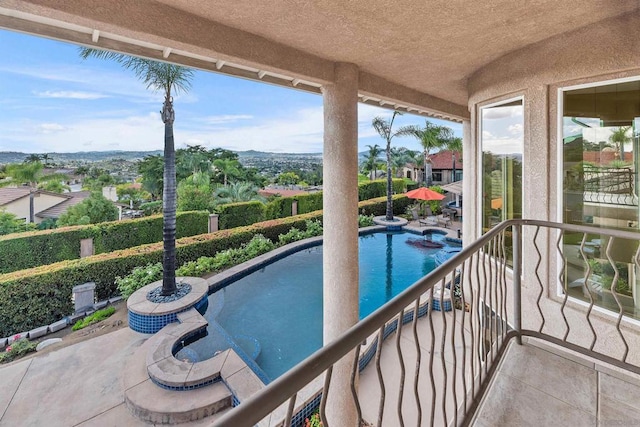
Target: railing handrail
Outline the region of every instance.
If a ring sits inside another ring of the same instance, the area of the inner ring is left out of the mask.
[[[242,402],[242,411],[231,410],[215,422],[213,426],[232,425],[253,425],[257,423],[288,399],[295,395],[300,389],[322,374],[330,367],[360,344],[401,311],[442,281],[465,261],[470,258],[507,228],[511,227],[518,228],[515,238],[522,239],[520,230],[523,225],[560,229],[565,231],[604,235],[617,238],[639,240],[640,233],[620,230],[603,229],[596,227],[527,219],[514,219],[501,222],[433,271],[413,284],[394,298],[346,331],[336,339],[323,347],[275,380],[257,394]],[[518,267],[515,272],[522,272]]]

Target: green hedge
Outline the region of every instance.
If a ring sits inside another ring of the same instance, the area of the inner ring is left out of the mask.
[[[58,320],[72,312],[71,294],[73,286],[92,281],[96,283],[96,291],[98,299],[102,300],[116,294],[115,277],[128,275],[135,267],[162,261],[162,242],[160,242],[74,260],[67,260],[53,264],[0,275],[0,336],[26,331]],[[280,234],[285,234],[293,227],[305,230],[307,220],[322,220],[322,210],[292,217],[266,221],[248,226],[185,238],[177,240],[177,264],[181,265],[187,262],[196,260],[202,256],[213,256],[219,251],[237,247],[250,241],[255,234],[261,234],[276,243]],[[359,202],[359,212],[365,214],[383,215],[385,211],[386,197]],[[406,207],[413,201],[402,195],[395,195],[394,200],[394,210],[396,214],[404,213]]]
[[[265,209],[265,219],[273,219],[282,218],[286,217],[291,216],[292,210],[292,205],[294,200],[296,200],[297,196],[293,196],[289,197],[279,197],[272,200],[266,204]]]
[[[73,286],[92,281],[96,283],[96,292],[98,299],[102,300],[116,294],[115,277],[128,275],[135,267],[162,261],[162,242],[155,243],[74,260],[68,260],[45,266],[0,275],[0,336],[21,332],[59,320],[73,311],[71,296]],[[250,241],[255,234],[261,234],[273,241],[277,241],[280,234],[285,234],[293,227],[305,230],[306,220],[322,218],[320,212],[283,219],[268,221],[244,227],[184,238],[177,240],[177,264],[181,265],[187,262],[196,260],[202,256],[214,256],[218,251],[239,246]]]
[[[37,231],[8,235],[0,237],[0,273],[6,273],[53,263],[65,260],[78,259],[80,254],[80,239],[93,238],[95,253],[99,254],[155,242],[162,241],[162,215],[156,215],[151,217],[121,221],[108,222],[97,224],[67,227],[57,229]],[[178,238],[206,233],[208,229],[208,212],[179,212],[177,216],[177,228],[176,232]]]
[[[298,213],[302,214],[319,210],[323,210],[323,197],[322,192],[316,192],[297,196],[296,198],[298,201]]]
[[[248,225],[251,217],[257,218],[254,222],[264,219],[272,219],[283,218],[291,216],[293,202],[298,201],[298,214],[303,214],[323,209],[323,192],[310,193],[287,197],[278,197],[264,205],[264,210],[261,217],[258,207],[249,204],[257,202],[249,202],[232,204],[231,210],[224,207],[231,205],[223,205],[218,208],[220,229],[225,229],[243,225]],[[367,200],[379,197],[386,196],[386,180],[378,180],[358,184],[358,193],[359,201]],[[393,179],[392,185],[394,194],[404,193],[406,189],[405,179]],[[246,214],[241,211],[246,207],[251,210],[251,214]],[[237,215],[242,215],[247,219],[239,220],[235,220]]]
[[[386,196],[386,188],[387,182],[385,178],[384,180],[376,180],[359,184],[359,201],[367,200],[383,196]],[[393,194],[405,193],[405,180],[400,178],[398,179],[393,179],[392,182]]]
[[[368,215],[381,216],[386,214],[386,197],[381,197],[370,200],[359,202],[359,214],[364,215]],[[394,215],[400,215],[405,213],[408,206],[415,202],[413,199],[410,199],[403,194],[397,194],[393,196],[393,209]]]
[[[227,229],[244,226],[263,221],[265,218],[265,206],[262,202],[256,201],[246,202],[226,204],[218,207],[219,221],[219,229]]]

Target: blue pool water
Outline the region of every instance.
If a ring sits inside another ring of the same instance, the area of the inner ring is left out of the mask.
[[[322,346],[322,246],[317,246],[290,255],[242,278],[209,296],[209,307],[205,315],[210,324],[208,336],[187,346],[182,352],[186,352],[200,360],[212,357],[216,352],[229,347],[228,338],[233,337],[236,343],[248,357],[253,358],[257,364],[270,379],[274,379]],[[369,314],[435,268],[434,256],[440,249],[432,249],[421,246],[424,237],[413,234],[392,232],[361,235],[359,245],[360,273],[360,319]],[[433,233],[433,240],[443,243],[445,247],[456,245],[445,241],[443,235]]]

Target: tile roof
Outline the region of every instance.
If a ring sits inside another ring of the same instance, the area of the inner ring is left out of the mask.
[[[431,155],[432,169],[452,170],[452,151],[448,150],[444,150]],[[459,152],[455,152],[456,164],[456,170],[460,170],[463,169],[462,160],[462,153]]]
[[[15,188],[0,188],[0,206],[3,206],[21,198],[29,195],[31,191],[29,187],[19,187]]]
[[[51,218],[56,219],[69,208],[81,202],[90,196],[92,192],[86,191],[81,191],[75,192],[64,193],[65,196],[70,196],[67,199],[47,209],[40,212],[36,213],[36,216],[40,218]]]

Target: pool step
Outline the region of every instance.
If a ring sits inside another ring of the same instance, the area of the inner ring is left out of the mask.
[[[133,415],[147,422],[158,424],[175,424],[199,420],[228,409],[232,407],[232,393],[222,381],[196,389],[180,391],[168,390],[157,385],[150,379],[147,369],[147,357],[149,352],[155,345],[153,336],[142,344],[127,361],[124,370],[123,381],[124,399],[127,407]]]
[[[200,420],[232,407],[232,395],[228,388],[221,382],[197,389],[184,391],[172,391],[160,388],[149,380],[131,388],[125,392],[125,402],[130,412],[135,416],[145,421],[156,424],[176,424]]]

